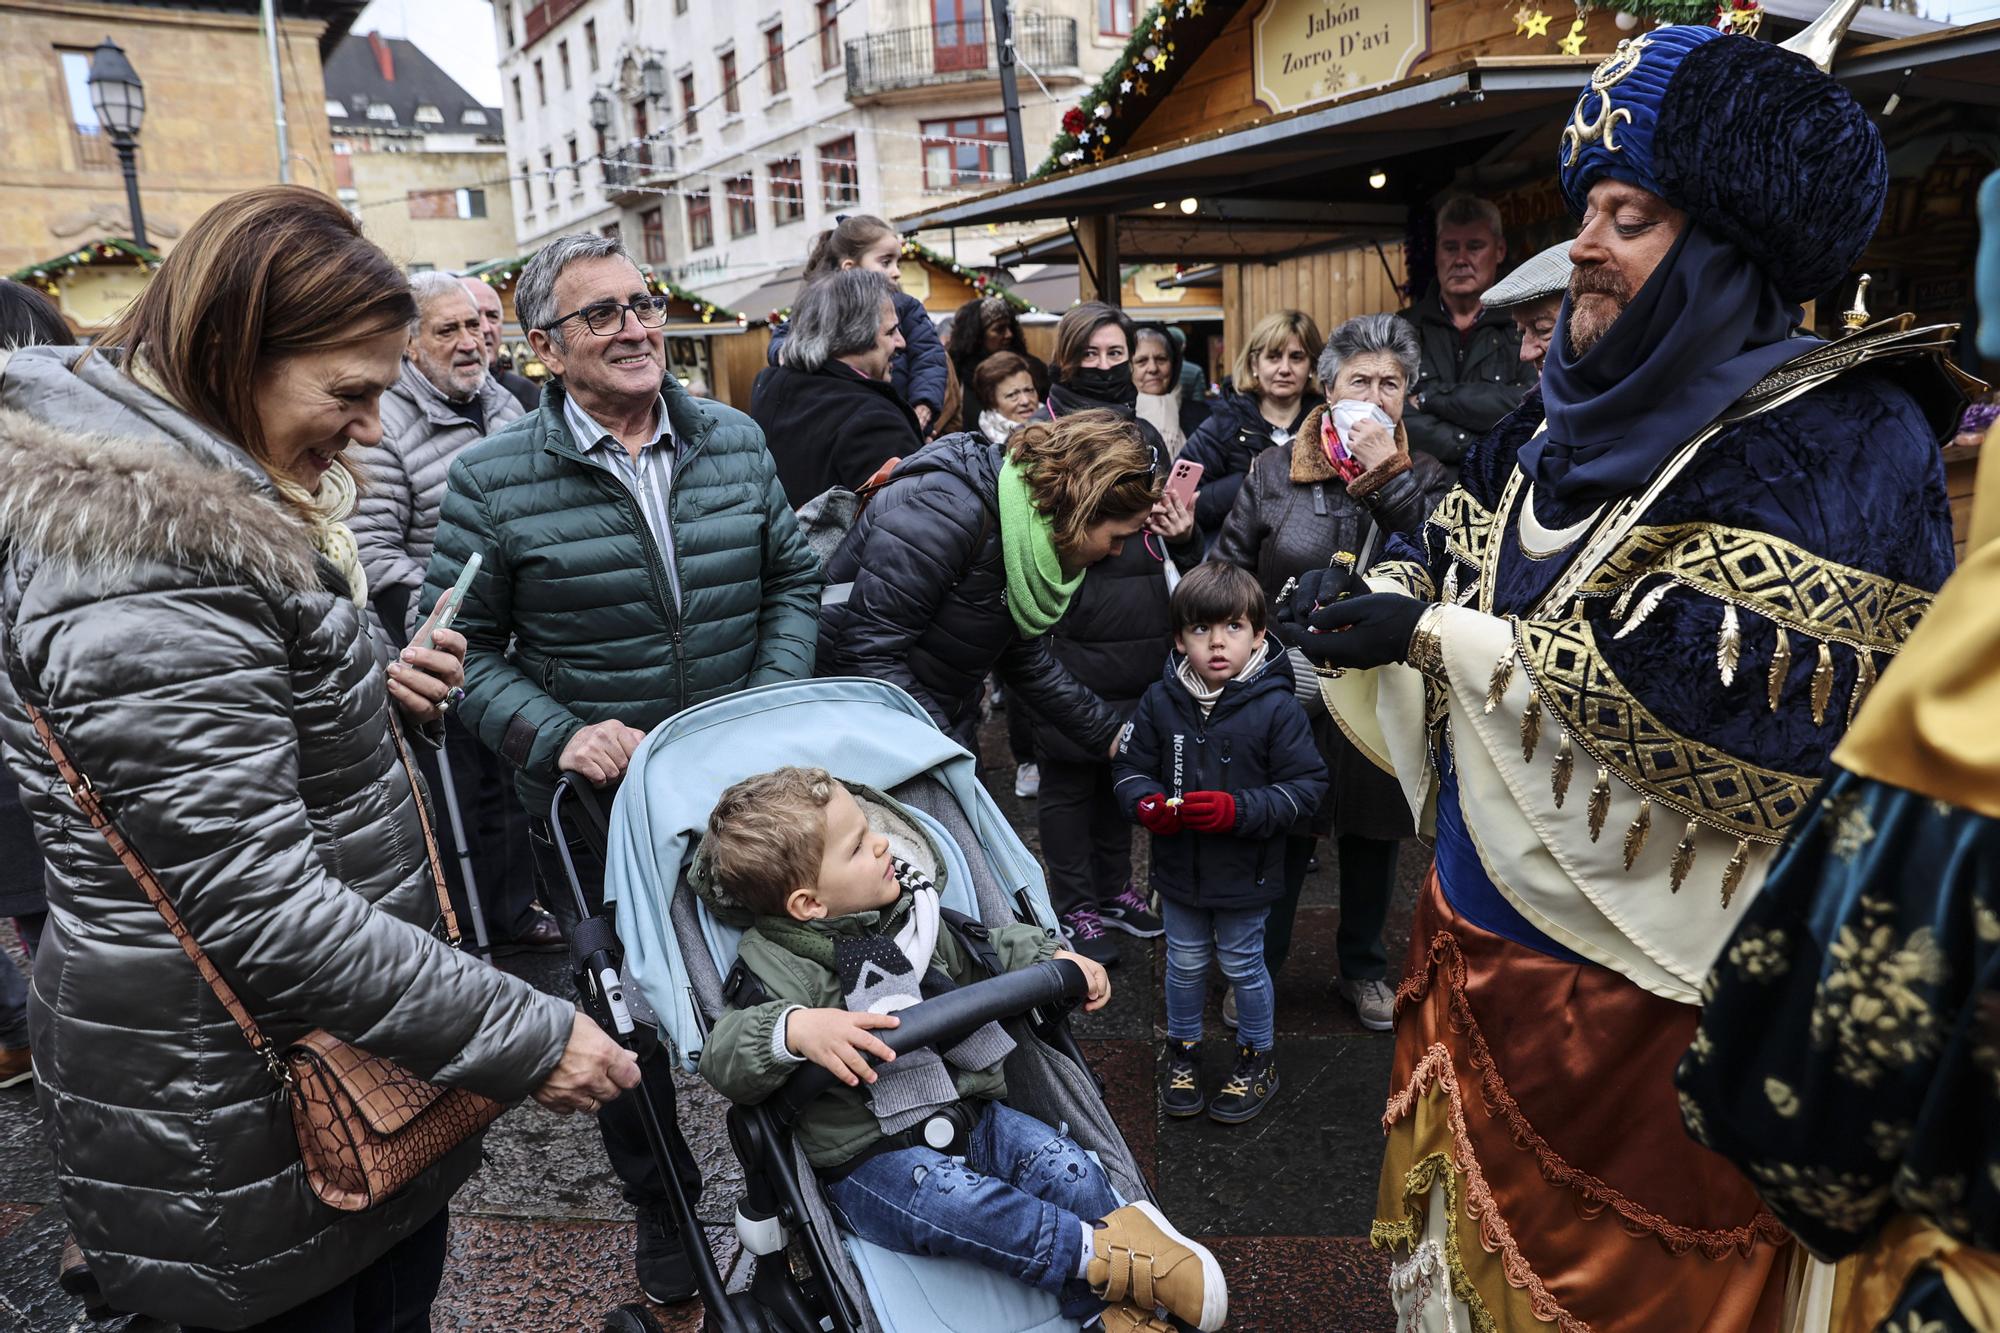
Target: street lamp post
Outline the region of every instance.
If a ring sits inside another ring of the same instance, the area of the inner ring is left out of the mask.
[[[141,247],[148,244],[138,185],[136,155],[137,138],[145,111],[144,86],[122,49],[108,36],[92,55],[87,79],[91,100],[101,126],[107,131],[120,158],[132,224],[132,240]]]

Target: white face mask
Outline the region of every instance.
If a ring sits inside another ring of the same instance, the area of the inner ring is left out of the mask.
[[[1394,431],[1395,423],[1380,406],[1367,401],[1352,399],[1341,399],[1333,405],[1334,428],[1343,445],[1347,444],[1355,426],[1364,420],[1373,419],[1385,428]]]

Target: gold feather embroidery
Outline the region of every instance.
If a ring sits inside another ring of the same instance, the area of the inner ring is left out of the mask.
[[[1597,779],[1589,798],[1588,821],[1590,836],[1593,843],[1598,841],[1608,816],[1610,804],[1610,787],[1608,770],[1600,766]]]
[[[1875,683],[1876,673],[1872,651],[1864,648],[1857,651],[1857,677],[1851,692],[1846,721],[1851,726],[1863,702]]]
[[[1625,616],[1638,587],[1639,582],[1635,581],[1624,589],[1614,603],[1612,610],[1612,620],[1622,620]]]
[[[1529,701],[1523,713],[1520,726],[1520,734],[1524,763],[1531,763],[1539,740],[1542,712],[1541,697],[1531,689]]]
[[[1769,708],[1773,713],[1777,710],[1786,682],[1791,661],[1791,653],[1788,631],[1782,626],[1776,627],[1777,637],[1770,664],[1767,688],[1767,700]]]
[[[1625,870],[1630,871],[1640,854],[1649,834],[1651,825],[1651,806],[1650,797],[1643,797],[1638,812],[1625,835],[1623,849]]]
[[[1696,853],[1694,843],[1697,827],[1695,821],[1689,821],[1682,838],[1675,849],[1670,868],[1670,891],[1677,893],[1682,886],[1694,863]]]
[[[1635,630],[1657,609],[1672,585],[1670,581],[1662,581],[1642,598],[1622,627],[1613,635],[1614,639],[1622,639]]]
[[[1459,572],[1457,562],[1455,558],[1448,557],[1448,568],[1443,587],[1442,601],[1448,604],[1455,602],[1458,594],[1459,586]]]
[[[1514,648],[1510,645],[1507,651],[1495,664],[1489,683],[1489,688],[1483,712],[1490,715],[1498,707],[1511,681],[1515,665]]]
[[[1816,726],[1823,724],[1833,687],[1834,665],[1830,645],[1822,640],[1818,649],[1818,663],[1813,674],[1811,684],[1811,706],[1813,721]]]
[[[1476,580],[1466,584],[1456,599],[1456,604],[1462,606],[1470,605],[1476,597],[1479,591],[1479,584]]]
[[[1741,649],[1741,634],[1738,614],[1734,603],[1724,603],[1724,613],[1718,638],[1716,661],[1723,686],[1733,685]]]
[[[1727,908],[1740,884],[1746,869],[1750,843],[1748,839],[1739,839],[1734,854],[1725,869],[1721,884],[1721,897],[1722,905]]]
[[[1552,775],[1552,790],[1556,807],[1562,809],[1573,776],[1574,764],[1571,740],[1568,732],[1564,731],[1560,738]]]

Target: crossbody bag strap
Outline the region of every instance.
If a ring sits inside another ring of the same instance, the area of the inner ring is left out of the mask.
[[[388,727],[399,757],[409,779],[423,837],[434,889],[448,941],[454,949],[461,944],[461,932],[449,895],[431,819],[424,797],[424,791],[395,715],[395,706],[392,702],[387,709]]]
[[[44,714],[24,696],[20,699],[38,739],[50,756],[75,801],[137,883],[253,1049],[262,1056],[274,1079],[289,1084],[290,1074],[234,990],[192,936],[150,868],[124,838],[106,812],[90,780],[74,767]]]

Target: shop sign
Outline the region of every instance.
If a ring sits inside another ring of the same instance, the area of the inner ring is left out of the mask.
[[[1256,97],[1273,112],[1283,112],[1402,80],[1429,46],[1429,12],[1427,0],[1269,0],[1253,23],[1253,66]]]

